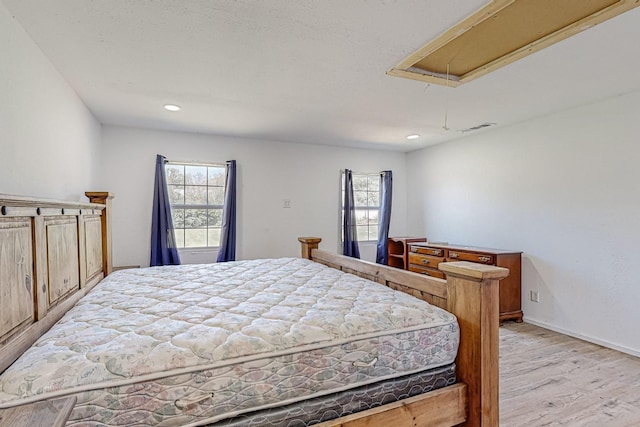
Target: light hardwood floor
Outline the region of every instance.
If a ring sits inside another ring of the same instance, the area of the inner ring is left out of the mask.
[[[635,357],[525,323],[506,323],[500,330],[500,427],[570,426],[575,427],[623,427],[640,426],[640,358]]]

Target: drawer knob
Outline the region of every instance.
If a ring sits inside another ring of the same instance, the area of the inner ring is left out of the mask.
[[[458,258],[459,256],[459,254],[454,252],[450,252],[449,254],[450,258]]]
[[[440,251],[438,250],[433,250],[431,251],[433,255],[439,255],[440,253]]]
[[[484,256],[480,256],[478,259],[482,262],[488,262],[492,259],[490,257]]]
[[[424,264],[429,264],[430,261],[426,259],[422,259],[421,262]]]

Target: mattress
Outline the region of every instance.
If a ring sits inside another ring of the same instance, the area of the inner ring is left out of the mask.
[[[146,425],[169,426],[202,425],[256,410],[284,405],[450,364],[455,360],[459,336],[458,323],[452,314],[405,294],[364,279],[298,257],[201,265],[189,265],[125,270],[113,273],[100,283],[1,375],[0,408],[66,395],[74,395],[79,399],[67,425]]]
[[[279,407],[245,414],[210,425],[206,427],[304,427],[331,420],[421,394],[454,384],[456,380],[455,369],[455,364],[422,372],[360,387]]]

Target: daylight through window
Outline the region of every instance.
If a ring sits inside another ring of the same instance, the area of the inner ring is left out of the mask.
[[[209,164],[201,165],[194,165],[169,162],[165,167],[167,179],[167,184],[177,244],[178,248],[218,247],[220,242],[225,186],[226,167],[222,165]]]
[[[355,205],[355,210],[357,234],[358,242],[377,241],[378,237],[379,216],[380,208],[380,174],[361,174],[353,173],[353,186]],[[341,196],[342,211],[344,216],[344,172],[342,175],[342,191]]]

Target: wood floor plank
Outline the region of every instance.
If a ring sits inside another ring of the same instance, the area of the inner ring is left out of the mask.
[[[560,426],[583,427],[640,427],[640,358],[635,357],[525,323],[507,323],[500,328],[500,427],[541,427]]]

